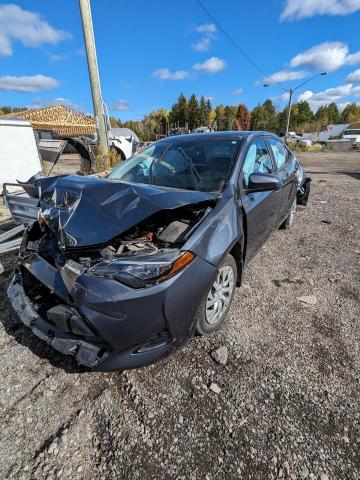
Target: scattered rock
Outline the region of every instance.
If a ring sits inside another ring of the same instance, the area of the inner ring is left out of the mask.
[[[304,466],[301,471],[300,474],[301,478],[304,479],[308,478],[309,474],[309,471],[307,467],[305,466]]]
[[[48,452],[49,454],[53,454],[57,448],[57,444],[56,442],[52,442],[52,444],[51,442],[48,448]]]
[[[297,301],[298,300],[301,303],[305,305],[313,306],[316,305],[317,301],[317,297],[314,295],[310,295],[306,296],[298,297]]]
[[[211,390],[215,393],[218,394],[221,392],[221,388],[215,383],[211,383],[210,387],[208,388]]]
[[[290,466],[288,462],[286,461],[284,461],[283,464],[284,469],[286,470],[286,471],[288,475],[290,471]]]
[[[226,346],[222,346],[211,352],[211,356],[215,362],[216,362],[221,365],[226,365],[228,358],[228,350]]]

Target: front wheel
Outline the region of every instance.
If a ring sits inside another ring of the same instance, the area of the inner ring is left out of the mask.
[[[202,335],[208,334],[217,330],[224,321],[232,302],[233,297],[237,280],[237,265],[232,255],[228,254],[219,266],[217,277],[208,292],[206,297],[201,304],[196,316],[196,333]]]

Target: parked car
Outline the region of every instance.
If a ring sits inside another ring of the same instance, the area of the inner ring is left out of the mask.
[[[169,136],[173,136],[184,135],[188,134],[191,132],[186,128],[172,128],[169,132]]]
[[[354,142],[355,143],[360,143],[360,128],[351,128],[351,126],[349,126],[344,132],[342,138],[346,140],[350,140]]]
[[[193,133],[207,133],[211,132],[211,129],[209,127],[205,126],[200,126],[202,127],[199,127],[195,129],[194,129]]]
[[[299,187],[308,183],[306,176],[292,152],[276,135],[264,132],[219,132],[172,137],[154,143],[118,166],[105,178],[71,176],[35,179],[33,191],[38,192],[39,206],[38,219],[25,232],[14,276],[7,293],[16,312],[33,333],[57,350],[75,357],[78,363],[100,371],[120,370],[149,364],[169,354],[191,339],[195,333],[210,334],[223,324],[232,302],[236,286],[240,286],[244,268],[278,227],[290,228],[294,220],[297,201],[304,202],[304,193]]]

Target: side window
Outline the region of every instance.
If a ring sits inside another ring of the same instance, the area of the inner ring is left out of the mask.
[[[279,169],[284,166],[288,159],[289,155],[289,153],[285,146],[280,141],[273,138],[269,138],[268,140],[272,150],[277,166]]]
[[[254,142],[249,148],[247,152],[243,167],[243,184],[245,188],[247,187],[249,182],[249,178],[252,173],[272,173],[274,169],[273,167],[273,163],[266,144],[263,139],[259,139]]]

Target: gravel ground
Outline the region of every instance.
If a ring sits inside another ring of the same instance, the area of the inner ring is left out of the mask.
[[[248,267],[241,287],[237,291],[227,322],[219,332],[205,338],[196,338],[190,345],[158,364],[135,371],[108,374],[87,372],[47,347],[18,322],[4,294],[15,259],[15,253],[1,256],[0,339],[1,348],[0,385],[1,432],[0,443],[0,478],[49,479],[61,478],[138,479],[318,479],[360,479],[360,388],[359,261],[360,257],[359,218],[360,154],[298,154],[313,179],[311,199],[307,208],[299,208],[293,230],[278,231]],[[0,229],[8,222],[2,209]]]

